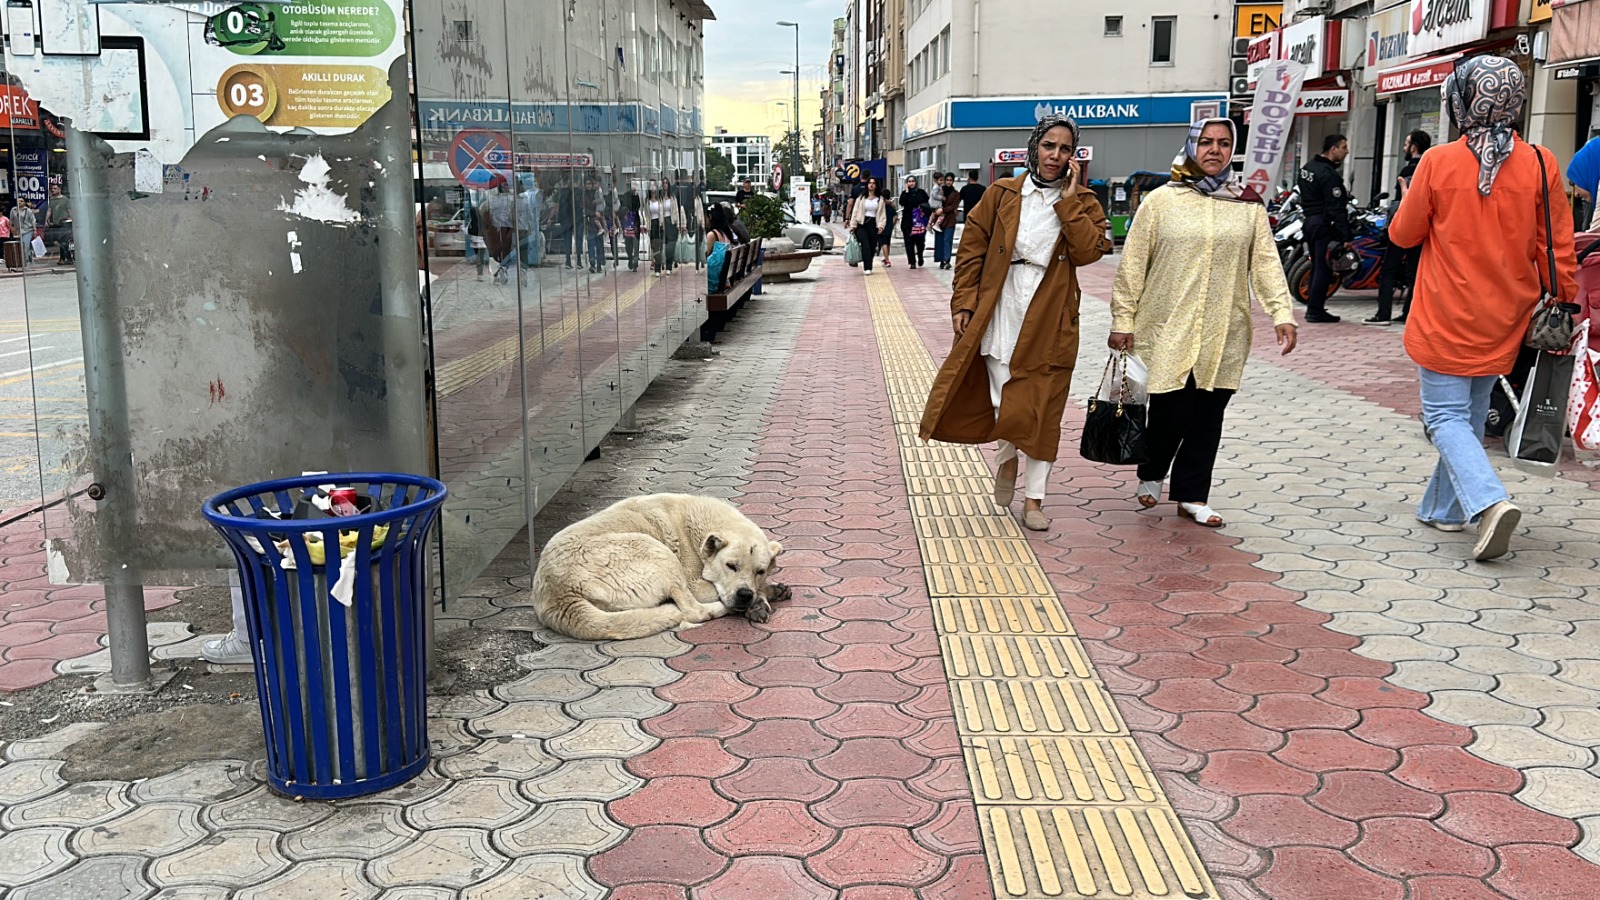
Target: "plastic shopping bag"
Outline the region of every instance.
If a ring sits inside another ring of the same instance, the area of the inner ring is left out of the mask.
[[[31,245],[33,256],[37,258],[42,257],[46,254],[47,250],[45,243],[42,237],[35,235],[32,240]]]
[[[1584,321],[1575,337],[1572,354],[1574,362],[1566,419],[1567,428],[1571,435],[1575,449],[1582,455],[1600,453],[1600,336],[1591,336],[1593,321]]]
[[[1567,395],[1572,379],[1573,356],[1541,351],[1525,385],[1518,405],[1516,417],[1506,435],[1507,451],[1518,467],[1532,474],[1553,476],[1560,456],[1565,434]]]
[[[1148,368],[1136,353],[1121,351],[1112,351],[1113,360],[1109,360],[1097,394],[1097,399],[1114,402],[1118,397],[1126,377],[1126,393],[1122,394],[1124,402],[1144,406],[1148,400]],[[1119,366],[1111,364],[1120,354],[1122,362]]]
[[[847,242],[845,248],[845,259],[848,265],[853,267],[859,265],[862,261],[862,249],[856,238],[852,236]]]

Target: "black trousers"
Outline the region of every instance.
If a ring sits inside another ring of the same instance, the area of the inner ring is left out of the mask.
[[[1306,231],[1312,263],[1312,272],[1308,292],[1307,315],[1326,315],[1326,302],[1332,283],[1333,274],[1328,252],[1335,241],[1334,233],[1324,216],[1310,216],[1306,222]]]
[[[912,234],[908,232],[902,232],[902,236],[907,260],[909,266],[920,266],[924,264],[924,260],[926,240],[926,234]]]
[[[863,259],[862,264],[865,272],[871,273],[874,259],[878,250],[878,230],[871,219],[855,229],[856,239],[861,249]]]
[[[1405,296],[1402,315],[1408,315],[1417,267],[1420,256],[1420,248],[1401,248],[1391,243],[1387,245],[1380,264],[1379,279],[1379,299],[1375,317],[1381,320],[1392,319],[1394,300],[1396,290],[1403,291]]]
[[[1178,503],[1208,503],[1215,461],[1221,437],[1225,410],[1235,391],[1225,389],[1206,391],[1197,389],[1192,373],[1181,390],[1150,395],[1146,438],[1149,462],[1138,467],[1138,478],[1142,481],[1164,481],[1171,475],[1167,498]]]

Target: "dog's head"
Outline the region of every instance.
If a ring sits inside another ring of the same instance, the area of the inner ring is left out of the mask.
[[[777,559],[783,550],[781,544],[769,540],[756,529],[751,535],[708,534],[701,548],[703,563],[702,577],[715,586],[720,600],[732,611],[746,612],[759,597],[764,597],[768,578],[777,570]]]

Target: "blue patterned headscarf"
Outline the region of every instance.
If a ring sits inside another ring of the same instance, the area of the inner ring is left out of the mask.
[[[1451,119],[1480,163],[1478,190],[1481,195],[1488,196],[1504,161],[1509,157],[1514,145],[1515,124],[1518,120],[1526,97],[1525,79],[1518,65],[1512,60],[1496,56],[1480,56],[1461,61],[1443,85]]]
[[[1226,167],[1216,175],[1208,175],[1198,163],[1199,141],[1206,128],[1215,125],[1224,125],[1228,128],[1230,136],[1235,143],[1234,153],[1238,154],[1236,125],[1230,118],[1210,118],[1191,123],[1183,153],[1174,160],[1171,173],[1172,184],[1185,186],[1213,198],[1241,202],[1262,202],[1260,198],[1253,189],[1246,188],[1236,179],[1231,167]]]

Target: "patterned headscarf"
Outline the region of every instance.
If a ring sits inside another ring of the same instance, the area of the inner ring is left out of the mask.
[[[1236,180],[1231,169],[1225,168],[1216,175],[1207,175],[1198,162],[1198,145],[1202,134],[1208,126],[1220,124],[1227,126],[1237,154],[1237,129],[1233,120],[1226,118],[1207,118],[1191,124],[1183,152],[1175,158],[1171,172],[1171,183],[1186,186],[1213,198],[1239,202],[1261,202],[1261,198],[1253,189],[1245,187]]]
[[[1460,62],[1443,86],[1452,121],[1465,137],[1467,144],[1480,163],[1478,190],[1481,195],[1488,196],[1504,161],[1508,158],[1513,148],[1515,126],[1526,98],[1525,79],[1518,65],[1510,59],[1494,56],[1479,56]]]
[[[1029,139],[1027,163],[1031,178],[1036,185],[1042,188],[1053,188],[1062,186],[1068,171],[1065,167],[1062,172],[1054,181],[1046,181],[1042,176],[1039,153],[1039,144],[1045,134],[1052,129],[1058,127],[1067,127],[1072,135],[1074,149],[1078,144],[1080,133],[1079,127],[1072,118],[1050,114],[1040,118]]]

